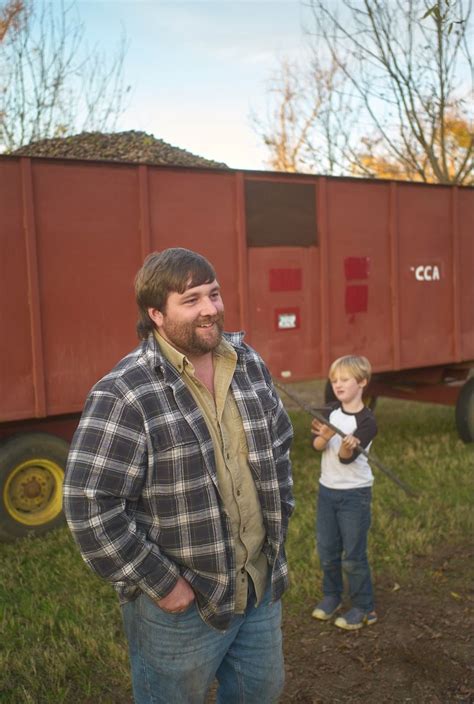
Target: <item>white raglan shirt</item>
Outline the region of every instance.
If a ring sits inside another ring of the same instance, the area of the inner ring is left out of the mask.
[[[330,440],[322,454],[320,483],[330,489],[352,489],[372,486],[374,479],[370,466],[366,457],[356,451],[347,459],[340,459],[338,455],[342,440],[342,436],[334,435]],[[377,433],[377,427],[374,415],[370,409],[366,407],[356,413],[348,413],[343,410],[341,404],[337,402],[329,414],[329,422],[340,430],[346,435],[352,434],[360,440],[361,446],[368,452],[373,439]]]

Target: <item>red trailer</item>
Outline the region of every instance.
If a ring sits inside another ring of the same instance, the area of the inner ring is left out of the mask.
[[[468,377],[474,361],[474,188],[290,174],[148,166],[144,165],[3,156],[0,160],[0,319],[2,324],[0,418],[0,535],[4,538],[48,530],[61,520],[61,485],[68,444],[90,386],[136,344],[133,278],[147,252],[173,246],[190,247],[214,262],[224,293],[227,329],[246,329],[248,341],[262,353],[275,377],[283,382],[325,377],[331,359],[349,352],[368,355],[376,372],[369,392],[455,405],[459,432],[466,442],[474,438],[474,378]]]

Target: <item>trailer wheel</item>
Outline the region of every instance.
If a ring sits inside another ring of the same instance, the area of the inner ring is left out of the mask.
[[[466,443],[474,442],[474,377],[470,377],[463,386],[458,397],[455,410],[456,427],[460,438]]]
[[[0,539],[6,541],[25,536],[29,534],[41,535],[65,522],[62,512],[62,490],[65,468],[68,452],[68,444],[58,437],[44,433],[29,433],[12,437],[0,447]]]
[[[324,396],[326,404],[333,403],[337,401],[337,399],[333,391],[331,383],[328,380],[326,383]],[[375,409],[377,401],[377,396],[368,394],[370,395],[364,395],[362,399],[365,405],[373,411]]]

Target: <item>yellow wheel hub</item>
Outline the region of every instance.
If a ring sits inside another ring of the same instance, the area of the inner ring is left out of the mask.
[[[4,504],[8,512],[13,519],[28,526],[40,526],[54,519],[62,511],[62,496],[63,472],[62,468],[52,460],[34,458],[23,463],[14,468],[7,480],[4,490]]]

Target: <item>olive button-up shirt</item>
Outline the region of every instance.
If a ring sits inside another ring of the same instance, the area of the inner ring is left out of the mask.
[[[230,518],[234,544],[237,575],[235,587],[236,598],[235,613],[244,613],[247,604],[248,576],[253,580],[257,606],[265,591],[268,575],[268,561],[262,550],[266,535],[259,499],[247,459],[248,449],[241,417],[230,387],[237,361],[237,353],[224,338],[214,353],[214,396],[197,377],[192,363],[156,332],[156,337],[163,355],[177,370],[202,411],[213,442],[219,491],[224,506]]]

